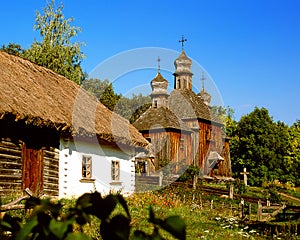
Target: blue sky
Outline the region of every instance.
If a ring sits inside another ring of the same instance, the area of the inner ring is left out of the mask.
[[[88,73],[101,63],[125,51],[149,47],[167,49],[171,51],[181,51],[181,46],[178,41],[183,33],[186,37],[185,50],[189,57],[202,66],[214,82],[223,100],[224,106],[231,106],[235,111],[235,115],[237,120],[244,114],[251,112],[255,106],[267,108],[276,121],[280,120],[290,124],[300,117],[300,1],[296,0],[193,0],[180,1],[176,0],[126,1],[109,1],[89,0],[83,1],[63,0],[65,17],[74,17],[73,25],[82,27],[82,31],[76,39],[86,43],[82,50],[87,57],[82,64],[83,69]],[[16,4],[6,0],[1,2],[0,29],[0,44],[7,44],[12,42],[21,44],[23,48],[28,48],[38,35],[33,29],[35,17],[35,11],[41,11],[46,4],[44,0],[35,1],[29,0],[20,1]],[[121,86],[125,87],[138,81],[149,84],[155,73],[146,71],[145,74],[129,75],[124,77],[117,89],[122,92]],[[169,85],[173,86],[171,72],[166,72],[164,76],[170,81]],[[161,64],[168,60],[162,58]],[[198,76],[193,82],[200,81]],[[157,64],[153,58],[153,65]]]

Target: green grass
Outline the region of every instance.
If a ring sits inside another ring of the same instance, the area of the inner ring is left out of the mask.
[[[221,198],[190,189],[186,184],[179,187],[170,186],[155,192],[136,193],[126,199],[130,211],[132,231],[137,230],[141,230],[149,234],[153,231],[153,225],[149,223],[149,208],[152,207],[156,216],[163,219],[172,215],[178,215],[182,217],[186,224],[186,233],[187,239],[224,239],[228,240],[251,239],[279,239],[279,233],[275,236],[268,236],[269,232],[263,229],[259,231],[255,228],[252,229],[252,225],[256,218],[256,205],[252,203],[252,214],[251,221],[243,222],[239,222],[239,201]],[[277,229],[277,225],[281,229],[287,229],[286,235],[280,235],[280,239],[297,239],[295,235],[290,234],[288,230],[294,228],[290,226],[299,225],[299,221],[284,223],[273,223],[261,224],[262,227]],[[88,235],[94,239],[101,239],[99,230],[100,222],[96,217],[91,217],[90,223],[84,226],[83,231]],[[265,189],[259,188],[247,187],[247,196],[265,197]],[[69,208],[74,207],[76,203],[76,199],[69,200],[63,199],[60,202],[64,205],[63,214],[67,214]],[[175,239],[168,233],[160,230],[163,237],[167,239]],[[113,215],[121,212],[126,214],[120,205],[114,210]],[[15,211],[14,214],[22,215],[28,217],[25,211]],[[75,224],[74,228],[75,232],[81,228]],[[219,186],[215,184],[214,187]]]

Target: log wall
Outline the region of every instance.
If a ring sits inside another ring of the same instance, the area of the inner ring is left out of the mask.
[[[22,183],[22,151],[20,143],[14,143],[8,140],[2,139],[0,141],[0,195],[1,197],[16,191],[21,191]]]
[[[3,137],[0,141],[0,197],[18,193],[22,194],[22,168],[23,164],[22,155],[22,146],[24,142],[20,141],[17,143],[13,142],[9,139]],[[43,192],[41,193],[51,196],[58,196],[58,189],[59,167],[59,150],[55,148],[49,147],[44,147],[42,151],[43,151],[44,160],[43,175]]]
[[[55,148],[49,147],[51,148],[44,149],[44,188],[43,190],[46,195],[53,196],[58,196],[59,192],[58,193],[59,175],[59,150]]]

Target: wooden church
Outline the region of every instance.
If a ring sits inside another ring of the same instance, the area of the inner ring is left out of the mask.
[[[180,172],[182,166],[196,165],[200,167],[200,175],[205,178],[227,178],[232,176],[230,156],[229,141],[225,134],[223,129],[224,125],[220,119],[213,113],[210,104],[211,97],[204,88],[197,95],[192,89],[192,80],[193,74],[191,70],[192,61],[187,56],[182,47],[182,52],[174,62],[175,67],[174,78],[174,89],[168,94],[168,81],[161,75],[159,68],[157,74],[151,82],[152,94],[151,92],[152,106],[135,121],[134,125],[152,145],[152,156],[148,162],[146,172],[149,174],[156,172],[167,163],[172,163],[176,165],[176,169]]]

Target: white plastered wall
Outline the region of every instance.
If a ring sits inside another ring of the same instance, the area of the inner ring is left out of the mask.
[[[134,193],[135,175],[135,167],[134,163],[129,155],[118,149],[110,146],[96,144],[80,141],[76,141],[76,143],[61,139],[60,148],[59,173],[59,198],[65,198],[78,197],[85,193],[90,192],[97,191],[104,195],[109,194],[111,191],[116,192],[120,191],[123,195],[128,195]],[[92,173],[91,180],[83,179],[82,174],[82,155],[92,156]],[[112,160],[116,160],[120,162],[120,177],[119,181],[112,181],[111,176],[111,164]]]

